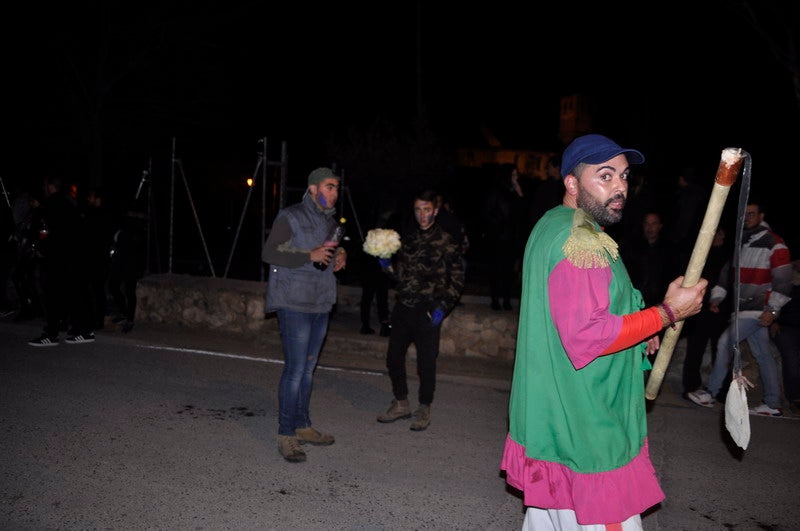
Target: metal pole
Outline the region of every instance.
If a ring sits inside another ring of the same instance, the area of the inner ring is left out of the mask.
[[[0,177],[0,186],[2,186],[2,193],[5,198],[5,202],[6,202],[10,210],[11,208],[11,204],[9,199],[9,195],[7,191],[4,183],[2,177]]]
[[[172,143],[172,152],[171,175],[170,202],[169,238],[168,253],[168,273],[172,274],[173,256],[173,245],[174,223],[174,210],[175,188],[175,167],[176,163],[175,152],[176,139],[173,136]]]
[[[150,178],[150,182],[147,191],[147,207],[145,211],[146,213],[146,241],[145,264],[145,273],[150,273],[151,247],[151,227],[152,205],[152,174],[150,173],[152,170],[152,157],[150,157],[148,163],[148,168],[147,173]]]
[[[185,174],[179,160],[178,162],[181,172],[182,179],[186,190],[187,195],[201,240],[206,256],[212,277],[216,277],[214,268],[203,233],[194,203],[191,194]]]
[[[227,263],[223,276],[223,278],[227,278],[228,271],[231,263],[238,240],[252,192],[256,182],[254,178],[251,186],[249,187],[244,206],[243,208],[229,255]],[[256,168],[253,175],[257,175],[260,166],[263,161],[259,158]]]
[[[263,137],[263,148],[261,157],[262,165],[262,170],[261,174],[262,179],[261,210],[261,218],[259,234],[259,247],[258,260],[259,280],[264,282],[264,267],[261,258],[261,250],[265,242],[266,214],[266,198],[267,176],[267,152],[267,138]]]
[[[287,167],[286,142],[283,140],[282,147],[282,159],[280,175],[279,205],[278,206],[279,210],[285,207],[287,200],[287,192],[288,194],[287,185],[288,176]]]

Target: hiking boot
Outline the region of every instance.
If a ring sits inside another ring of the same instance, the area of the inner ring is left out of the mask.
[[[423,431],[429,426],[430,422],[430,405],[420,404],[416,411],[414,413],[415,418],[410,427],[411,430],[416,431]]]
[[[377,417],[377,421],[383,423],[389,423],[401,419],[406,419],[411,417],[411,412],[408,400],[399,400],[393,399],[390,408],[385,413],[381,414]]]
[[[299,428],[294,431],[297,439],[301,444],[306,443],[325,446],[333,444],[336,440],[332,435],[320,432],[311,426],[304,428]]]
[[[39,337],[28,341],[28,345],[36,347],[44,347],[57,346],[59,343],[58,337],[51,337],[46,334],[43,334]]]
[[[301,448],[297,436],[278,435],[278,442],[279,450],[284,459],[290,462],[302,462],[306,460],[306,455]]]

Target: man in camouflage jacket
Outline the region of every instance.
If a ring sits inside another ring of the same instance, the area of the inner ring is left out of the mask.
[[[417,372],[420,382],[418,394],[419,407],[413,414],[415,419],[409,428],[415,431],[425,430],[430,422],[430,406],[433,400],[436,381],[436,362],[439,351],[441,321],[454,308],[460,297],[464,286],[464,271],[459,243],[436,223],[436,191],[424,190],[415,196],[413,206],[417,228],[403,236],[401,248],[392,260],[380,259],[383,270],[393,280],[396,298],[391,317],[391,330],[387,355],[387,367],[391,381],[394,398],[389,409],[376,419],[380,422],[391,422],[412,417],[408,396],[406,365],[406,354],[411,343],[415,343],[417,354]]]

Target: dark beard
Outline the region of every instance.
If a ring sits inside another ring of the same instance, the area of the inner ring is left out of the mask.
[[[593,196],[585,192],[578,194],[577,202],[577,206],[582,209],[593,217],[597,223],[604,227],[618,223],[622,219],[622,215],[625,203],[625,198],[621,195],[614,196],[604,203],[597,202]],[[613,201],[622,199],[623,203],[623,209],[617,210],[609,210],[608,205]]]

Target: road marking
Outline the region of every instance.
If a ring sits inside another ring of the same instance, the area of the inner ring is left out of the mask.
[[[142,344],[137,344],[135,347],[156,350],[163,350],[204,355],[208,356],[243,360],[264,363],[284,365],[284,361],[259,357],[248,356],[223,352],[185,348]],[[363,374],[377,376],[383,376],[382,372],[376,371],[328,366],[319,363],[316,368],[333,372],[344,372],[356,374]]]

